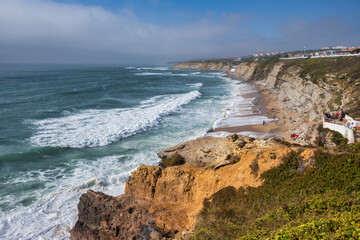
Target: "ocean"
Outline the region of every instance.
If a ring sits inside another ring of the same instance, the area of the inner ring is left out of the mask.
[[[213,72],[169,69],[168,67],[134,67],[75,65],[0,65],[0,239],[68,239],[70,230],[77,220],[77,206],[80,195],[91,189],[115,196],[124,193],[125,181],[136,168],[143,164],[158,165],[157,151],[205,135],[212,129],[223,124],[243,99],[237,95],[239,91],[251,91],[250,85],[228,79],[220,72]],[[251,100],[239,110],[246,112],[250,111]]]

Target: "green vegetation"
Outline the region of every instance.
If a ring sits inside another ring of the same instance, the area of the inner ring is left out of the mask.
[[[262,176],[265,180],[264,184],[258,188],[236,189],[228,187],[217,192],[211,198],[204,201],[204,207],[199,215],[193,239],[360,239],[360,150],[360,143],[348,146],[348,152],[338,155],[318,151],[315,156],[315,165],[301,174],[298,170],[300,158],[297,153],[292,153],[284,163],[276,168],[265,172]]]
[[[346,112],[349,114],[353,117],[358,118],[360,118],[360,97],[357,97],[357,98],[349,102],[348,105],[348,106],[352,107]],[[355,91],[358,93],[360,93],[360,85],[359,83],[359,88]]]
[[[284,69],[294,66],[301,66],[302,70],[299,74],[304,78],[308,76],[310,77],[311,81],[316,82],[321,79],[326,80],[326,74],[334,75],[338,78],[336,80],[340,82],[347,82],[344,80],[353,79],[360,79],[360,57],[336,57],[334,58],[319,58],[301,59],[287,60],[284,65]]]
[[[159,164],[160,166],[165,168],[170,166],[181,165],[185,163],[184,159],[180,154],[176,153],[169,158],[165,158],[163,159],[162,160]]]
[[[225,65],[228,64],[232,66],[234,65],[238,65],[239,63],[239,61],[235,58],[212,58],[208,59],[201,59],[188,61],[187,63],[197,63],[201,62],[208,63],[220,63]]]
[[[348,139],[343,137],[339,132],[333,131],[332,130],[333,135],[331,140],[338,146],[343,146],[347,144],[348,143]]]
[[[273,68],[276,63],[278,62],[280,57],[277,55],[275,56],[273,56],[261,58],[258,61],[258,62],[257,66],[256,66],[252,76],[252,80],[258,80],[266,78],[270,72]]]
[[[360,153],[360,142],[358,142],[353,144],[349,146],[348,147],[350,152],[356,153]]]
[[[279,75],[280,76],[287,73],[292,69],[294,70],[301,69],[298,74],[303,80],[304,85],[309,81],[315,84],[323,82],[334,86],[334,87],[331,93],[335,97],[328,102],[327,108],[331,110],[338,110],[344,104],[346,107],[345,111],[353,117],[360,117],[360,57],[356,56],[351,57],[347,56],[348,57],[337,57],[300,59],[286,60]],[[345,91],[352,100],[344,102],[343,95]]]
[[[334,98],[334,103],[338,105],[339,106],[341,106],[341,95],[339,95]]]
[[[353,54],[360,53],[360,48],[358,48],[353,50],[349,53]]]
[[[321,135],[321,133],[325,133],[325,134],[329,132],[332,133],[331,141],[335,143],[339,148],[339,150],[345,148],[348,142],[348,139],[343,137],[339,132],[331,130],[332,129],[324,128],[322,123],[321,125],[320,123],[318,130]],[[323,146],[323,143],[319,142],[319,146]]]
[[[331,218],[317,220],[310,222],[294,227],[289,227],[282,229],[276,233],[273,239],[333,239],[360,239],[360,215],[358,209],[355,210],[350,212],[351,213],[337,214]]]

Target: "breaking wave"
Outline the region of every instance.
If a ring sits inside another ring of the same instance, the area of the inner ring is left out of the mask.
[[[67,147],[76,148],[105,146],[124,138],[128,137],[147,130],[152,127],[158,125],[163,117],[175,112],[179,111],[181,107],[200,97],[201,93],[198,91],[194,91],[184,94],[167,95],[157,96],[143,102],[140,106],[133,108],[121,108],[105,110],[99,110],[93,109],[83,110],[71,115],[64,116],[59,118],[52,118],[41,120],[34,120],[30,121],[36,130],[36,134],[30,138],[31,143],[37,146]]]
[[[184,74],[178,73],[180,74],[168,72],[163,73],[153,72],[143,72],[141,73],[137,73],[134,75],[143,76],[156,76],[160,75],[165,76],[189,76],[189,74]]]

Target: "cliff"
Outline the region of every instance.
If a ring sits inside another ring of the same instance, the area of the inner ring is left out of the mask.
[[[249,62],[242,62],[236,66],[235,72],[225,69],[220,65],[213,64],[211,70],[226,71],[230,77],[241,79],[245,81],[252,82],[259,87],[260,90],[269,92],[275,95],[284,114],[295,112],[298,118],[292,120],[288,135],[294,132],[298,133],[301,137],[298,142],[304,145],[308,144],[317,145],[319,133],[316,126],[320,121],[324,111],[338,111],[341,107],[350,115],[356,118],[360,118],[360,57],[355,56],[351,57],[322,58],[308,59],[303,59],[281,60],[277,57],[271,57]],[[180,64],[173,66],[175,68],[206,69],[208,63],[196,62],[189,62]]]
[[[181,69],[190,69],[205,70],[224,71],[230,71],[231,67],[231,63],[226,61],[194,61],[190,62],[187,62],[175,64],[172,68]]]
[[[215,193],[224,188],[230,186],[236,189],[260,186],[263,182],[261,174],[283,163],[288,156],[293,153],[298,153],[301,164],[299,172],[312,165],[315,150],[288,146],[271,139],[255,139],[233,135],[225,139],[208,137],[191,141],[162,151],[158,154],[163,158],[170,157],[176,153],[184,156],[185,164],[166,168],[147,166],[141,166],[132,174],[126,185],[125,194],[119,197],[111,197],[104,194],[89,191],[81,197],[78,208],[79,212],[79,219],[71,232],[72,239],[127,239],[131,238],[138,239],[147,239],[165,237],[172,238],[177,232],[181,233],[194,229],[196,222],[196,216],[203,207],[204,203]]]
[[[262,86],[267,87],[275,93],[284,107],[289,106],[301,116],[305,116],[311,121],[318,120],[323,110],[339,110],[340,107],[344,107],[348,112],[356,117],[360,117],[360,113],[358,109],[360,105],[360,101],[358,97],[360,92],[360,57],[353,57],[322,58],[312,59],[281,60],[274,58],[270,58],[266,60],[260,60],[256,62],[242,62],[234,72],[230,73],[233,77],[238,77],[248,81],[252,81]]]

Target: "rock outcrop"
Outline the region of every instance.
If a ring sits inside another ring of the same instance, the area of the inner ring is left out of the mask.
[[[239,64],[235,71],[229,73],[230,76],[234,78],[238,78],[244,80],[244,81],[248,81],[252,79],[256,68],[258,65],[258,63],[256,62],[243,62]]]
[[[217,61],[203,61],[205,62],[198,61],[195,61],[191,62],[187,62],[175,64],[172,68],[181,69],[191,69],[204,70],[223,71],[230,71],[231,67],[231,65],[229,62]]]
[[[204,166],[212,168],[216,167],[219,164],[224,161],[228,161],[232,163],[236,162],[240,159],[236,159],[236,158],[241,150],[246,144],[251,142],[255,140],[254,138],[251,138],[234,135],[232,135],[227,138],[223,138],[205,137],[194,140],[189,141],[185,143],[172,147],[165,149],[158,153],[158,156],[162,159],[170,157],[176,153],[180,154],[188,165],[195,166],[204,167]]]
[[[272,139],[254,139],[233,135],[225,139],[209,137],[195,140],[185,143],[184,147],[179,146],[167,149],[158,154],[170,156],[177,153],[185,157],[186,164],[164,168],[149,166],[141,166],[133,172],[126,184],[125,194],[118,197],[113,197],[91,191],[81,196],[79,206],[79,219],[71,233],[72,239],[142,239],[173,238],[176,233],[194,229],[197,213],[202,209],[204,200],[209,198],[218,191],[226,187],[245,188],[249,186],[256,187],[261,185],[263,181],[261,174],[270,169],[278,166],[293,152],[299,152],[299,159],[302,163],[300,171],[311,165],[315,149],[305,149],[287,146]],[[218,164],[228,159],[229,163],[217,168]]]

